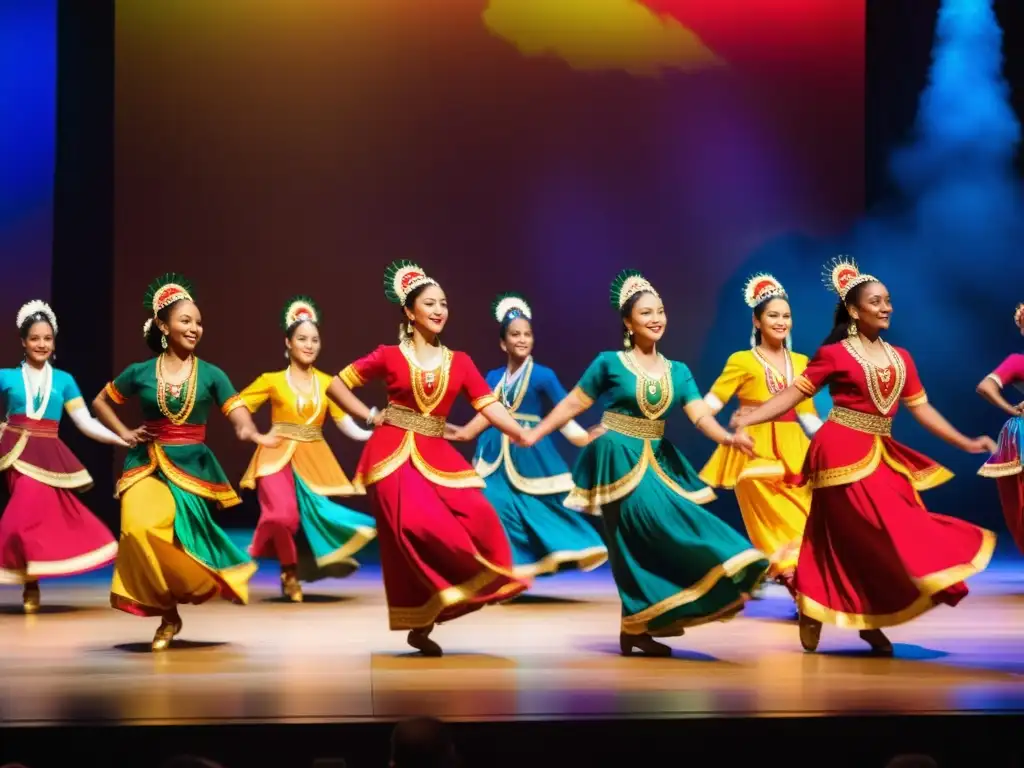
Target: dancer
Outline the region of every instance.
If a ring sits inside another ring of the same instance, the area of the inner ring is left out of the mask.
[[[249,553],[254,557],[276,557],[280,563],[282,594],[295,603],[303,600],[300,582],[348,575],[360,566],[352,557],[376,535],[372,518],[329,501],[328,496],[351,496],[357,492],[337,462],[322,434],[322,427],[329,414],[343,433],[355,440],[366,441],[372,432],[360,428],[325,393],[333,377],[313,368],[321,350],[319,309],[311,299],[299,296],[287,303],[282,318],[289,367],[283,371],[263,374],[239,394],[252,414],[269,400],[271,404],[272,433],[284,441],[276,449],[259,446],[239,486],[257,490],[261,512]]]
[[[89,414],[73,376],[51,366],[58,326],[55,314],[47,303],[36,300],[21,306],[16,319],[24,350],[24,360],[18,368],[0,369],[0,391],[6,404],[6,421],[0,424],[0,470],[6,470],[10,499],[0,520],[0,583],[23,584],[23,611],[28,614],[39,611],[41,596],[39,582],[40,578],[67,576],[103,567],[114,560],[118,543],[106,527],[75,495],[92,487],[92,477],[57,435],[63,409],[83,434],[101,443],[127,445]]]
[[[144,326],[145,341],[156,357],[129,366],[97,395],[93,405],[99,417],[131,446],[116,490],[121,502],[121,534],[111,593],[112,607],[136,615],[162,618],[151,645],[154,651],[165,650],[182,628],[178,604],[199,604],[217,596],[243,604],[248,600],[248,581],[258,566],[236,546],[214,520],[213,511],[241,503],[204,439],[209,411],[216,406],[231,420],[238,439],[274,448],[281,439],[260,434],[224,371],[195,357],[195,350],[205,332],[187,280],[171,273],[154,282],[147,291],[145,305],[151,316]],[[120,421],[109,402],[121,404],[134,395],[140,400],[144,425],[132,431]]]
[[[995,540],[994,534],[957,519],[928,512],[917,493],[951,479],[950,471],[894,440],[891,435],[892,421],[901,400],[927,431],[970,453],[993,452],[995,443],[988,437],[968,438],[955,429],[930,405],[910,353],[885,342],[879,335],[890,327],[892,304],[887,288],[876,277],[860,273],[853,261],[841,257],[826,267],[827,285],[839,295],[833,329],[804,372],[788,388],[737,420],[741,428],[775,420],[827,384],[834,405],[824,426],[814,435],[800,481],[812,485],[812,502],[796,571],[795,586],[800,617],[800,638],[805,651],[816,650],[823,622],[857,630],[877,655],[892,655],[892,646],[881,629],[906,622],[939,604],[955,605],[969,592],[963,580],[988,566]]]
[[[1020,551],[1024,553],[1024,477],[1022,473],[1021,456],[1024,445],[1024,403],[1014,406],[1003,397],[1002,390],[1012,385],[1019,387],[1024,380],[1024,354],[1013,353],[979,383],[977,391],[982,397],[1010,416],[1000,432],[997,450],[977,472],[981,476],[995,479],[1005,520],[1014,541]],[[1019,304],[1015,310],[1014,321],[1020,331],[1024,335],[1024,304]]]
[[[517,574],[523,576],[551,575],[565,569],[592,570],[607,561],[607,549],[592,522],[561,503],[573,486],[571,473],[551,440],[544,439],[528,450],[515,446],[508,437],[490,426],[486,416],[478,414],[466,427],[454,431],[450,438],[457,440],[472,440],[482,433],[474,460],[476,470],[486,481],[485,495],[497,511],[510,541]],[[505,407],[524,428],[539,423],[543,397],[555,405],[568,395],[552,369],[535,363],[532,356],[534,341],[531,310],[524,298],[516,294],[502,294],[491,306],[500,327],[501,350],[508,355],[507,366],[490,371],[485,379]],[[590,442],[589,434],[573,420],[562,428],[562,435],[581,448]]]
[[[734,446],[719,446],[700,473],[701,480],[712,487],[734,489],[748,536],[756,548],[770,555],[772,567],[768,574],[792,593],[792,579],[810,503],[810,487],[792,485],[787,479],[799,474],[809,445],[807,433],[813,434],[821,425],[812,400],[805,400],[793,410],[768,423],[747,430],[754,443],[755,458],[749,458]],[[745,304],[753,310],[753,328],[750,349],[732,353],[724,369],[704,399],[716,415],[735,394],[740,400],[739,414],[750,410],[784,389],[807,367],[808,357],[791,351],[792,315],[788,297],[780,283],[769,274],[757,274],[749,280],[744,289]]]
[[[524,439],[530,446],[591,406],[600,396],[610,399],[601,423],[607,429],[582,451],[573,470],[574,487],[565,505],[603,514],[611,566],[622,603],[620,650],[626,656],[636,649],[645,655],[668,656],[672,650],[652,638],[681,636],[687,627],[730,618],[740,611],[769,568],[768,559],[717,517],[699,507],[715,498],[713,491],[702,484],[686,459],[664,436],[666,415],[680,405],[696,427],[713,441],[750,453],[753,443],[749,436],[728,434],[713,418],[686,364],[665,359],[655,348],[664,335],[667,319],[663,303],[653,286],[637,271],[623,271],[611,286],[611,302],[623,321],[625,351],[600,353],[574,389]]]
[[[514,576],[510,545],[494,510],[483,495],[484,481],[445,438],[445,418],[460,392],[497,427],[519,441],[522,429],[496,398],[467,354],[446,349],[439,338],[448,318],[447,298],[438,283],[409,261],[391,263],[385,274],[386,297],[403,308],[399,346],[382,346],[344,369],[327,391],[348,412],[377,426],[362,455],[354,482],[357,488],[366,488],[375,513],[391,630],[409,630],[408,643],[426,655],[441,656],[441,647],[429,637],[435,623],[451,620],[487,604],[508,599],[527,588],[528,583]],[[368,408],[351,390],[375,378],[386,381],[389,404],[382,414]]]

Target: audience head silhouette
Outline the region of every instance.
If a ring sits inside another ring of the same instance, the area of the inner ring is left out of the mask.
[[[434,718],[416,718],[398,723],[392,732],[390,768],[456,768],[456,755],[454,745],[448,730],[444,723]]]

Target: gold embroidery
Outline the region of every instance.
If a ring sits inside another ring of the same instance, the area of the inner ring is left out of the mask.
[[[438,406],[445,396],[449,382],[451,365],[453,358],[453,353],[445,347],[441,347],[441,361],[438,367],[429,371],[421,368],[415,358],[415,354],[412,342],[404,341],[399,346],[402,353],[407,361],[414,398],[421,412],[428,415]],[[433,391],[428,395],[424,381],[424,376],[429,381],[433,376],[437,377]]]
[[[503,375],[494,391],[504,406],[511,412],[516,412],[521,405],[529,386],[533,368],[533,360],[531,356],[524,364],[526,368],[521,377],[520,384],[513,401],[510,403],[507,398],[506,375]]]
[[[347,388],[351,389],[355,389],[365,385],[365,381],[358,372],[353,365],[350,364],[339,373],[338,377]]]
[[[471,402],[472,407],[477,411],[481,411],[489,406],[498,402],[498,398],[491,392],[476,399]]]
[[[928,398],[926,392],[923,390],[916,395],[910,397],[904,398],[903,402],[906,406],[911,407],[919,406],[928,403]]]
[[[882,415],[887,415],[899,398],[906,383],[906,368],[902,358],[887,342],[882,341],[882,348],[890,362],[891,368],[882,369],[859,352],[850,340],[843,340],[842,344],[847,351],[860,365],[864,373],[870,398],[875,406]],[[883,383],[888,383],[891,377],[891,369],[896,371],[896,380],[888,396],[883,396],[879,382],[880,377]]]
[[[605,411],[601,420],[602,425],[611,430],[627,436],[642,439],[662,439],[665,431],[665,422],[638,418],[610,411]]]
[[[851,429],[870,434],[889,437],[892,433],[892,418],[865,413],[838,406],[834,406],[828,414],[828,420]]]
[[[293,440],[299,442],[315,442],[323,439],[322,427],[318,425],[300,425],[288,422],[276,422],[272,424],[271,434],[280,436],[286,439]]]
[[[385,410],[383,416],[384,422],[402,429],[429,437],[444,437],[445,420],[440,418],[417,412],[405,407],[395,404],[389,404]]]
[[[199,360],[193,356],[191,369],[185,383],[186,390],[185,399],[179,411],[172,413],[167,404],[167,392],[170,387],[165,381],[163,374],[163,365],[164,355],[159,355],[156,361],[157,397],[158,407],[160,411],[172,424],[179,425],[186,423],[192,411],[196,400],[196,396]]]
[[[641,411],[648,419],[657,420],[667,411],[674,399],[674,393],[671,372],[671,362],[659,354],[659,358],[662,364],[663,372],[659,379],[652,378],[635,360],[630,353],[621,352],[617,354],[621,362],[636,377],[636,387],[635,396],[637,404]],[[652,394],[656,393],[655,387],[660,393],[659,400],[652,405],[647,397],[649,386]]]

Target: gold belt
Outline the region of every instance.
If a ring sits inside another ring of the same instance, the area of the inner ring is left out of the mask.
[[[660,420],[656,421],[643,418],[634,417],[610,411],[605,411],[602,416],[601,423],[608,429],[632,437],[642,439],[660,439],[664,436],[665,428],[665,422]]]
[[[891,436],[892,430],[892,418],[879,415],[865,413],[841,407],[835,405],[828,415],[828,420],[858,431],[879,436]]]
[[[292,423],[280,422],[282,423],[273,423],[271,433],[282,437],[286,439],[302,442],[315,442],[323,439],[322,427],[318,425],[299,425]]]
[[[385,408],[383,415],[383,422],[417,434],[429,437],[444,437],[446,420],[434,416],[423,414],[403,406],[391,404]]]

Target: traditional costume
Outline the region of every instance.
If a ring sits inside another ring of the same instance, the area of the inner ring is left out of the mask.
[[[863,354],[852,322],[849,339],[821,347],[802,374],[796,377],[794,384],[808,399],[827,385],[834,405],[823,427],[813,437],[802,474],[793,481],[809,483],[814,491],[796,573],[797,604],[803,617],[864,631],[902,624],[940,604],[955,605],[969,592],[963,580],[987,567],[995,542],[994,534],[958,519],[929,512],[918,494],[952,478],[948,469],[892,439],[892,422],[901,400],[907,407],[927,403],[927,396],[909,351],[882,342],[889,363],[881,368]],[[836,260],[827,271],[827,283],[843,301],[854,286],[877,279],[859,272],[852,260]],[[892,648],[873,634],[863,633],[876,650]],[[816,644],[816,637],[805,639],[803,623],[800,634],[808,651]]]
[[[376,536],[373,518],[330,501],[329,496],[350,496],[358,493],[336,460],[321,431],[328,414],[346,436],[365,442],[371,433],[360,428],[325,393],[333,377],[311,368],[312,386],[305,392],[293,381],[291,369],[261,375],[239,395],[252,414],[268,401],[271,405],[272,434],[284,438],[277,448],[258,447],[240,484],[242,488],[257,489],[261,512],[249,551],[253,557],[277,557],[282,567],[282,593],[295,602],[303,600],[298,581],[312,581],[327,577],[345,577],[360,566],[353,556]],[[286,307],[281,322],[286,334],[303,321],[319,325],[320,311],[311,299],[296,296]]]
[[[480,436],[474,461],[475,470],[486,480],[485,495],[497,511],[510,541],[516,573],[523,576],[551,575],[563,569],[592,570],[607,561],[607,550],[597,530],[588,519],[564,507],[563,501],[573,486],[571,472],[552,441],[546,436],[529,449],[514,445],[508,437],[492,426]],[[486,374],[487,384],[520,425],[528,428],[539,423],[546,399],[549,407],[560,402],[567,394],[554,372],[529,358],[511,375],[506,367],[495,369]],[[532,320],[531,309],[522,296],[505,293],[494,302],[492,309],[499,325],[517,317]],[[567,437],[586,436],[586,432],[573,420],[561,430]]]
[[[154,639],[154,649],[164,649],[181,628],[177,605],[202,603],[218,596],[243,605],[248,599],[248,581],[258,568],[255,562],[235,545],[214,519],[215,509],[235,506],[241,501],[205,441],[208,415],[215,408],[226,414],[245,405],[225,373],[217,367],[193,356],[189,378],[179,386],[164,381],[162,356],[130,365],[106,386],[106,395],[118,405],[133,397],[138,397],[147,431],[153,436],[151,442],[139,444],[128,452],[116,494],[121,502],[121,534],[111,593],[112,607],[140,616],[159,616],[164,619]],[[161,309],[181,300],[192,300],[190,287],[185,279],[170,274],[150,285],[145,304],[154,319]],[[143,328],[147,332],[152,319]]]
[[[498,400],[468,355],[441,347],[440,365],[428,370],[419,362],[410,336],[396,346],[382,346],[346,367],[338,376],[350,390],[377,378],[386,384],[388,403],[382,420],[363,450],[354,481],[357,490],[366,489],[374,510],[391,629],[419,630],[463,615],[490,603],[508,599],[527,588],[527,583],[514,575],[510,545],[496,513],[483,494],[484,481],[444,437],[446,418],[457,396],[463,393],[478,412]],[[419,287],[437,283],[413,263],[394,262],[385,273],[385,292],[390,301],[403,306],[409,293]]]
[[[57,435],[62,411],[66,411],[78,428],[90,438],[110,445],[124,443],[89,414],[74,378],[66,372],[52,367],[47,360],[39,370],[25,361],[17,368],[0,370],[0,391],[6,404],[6,421],[0,424],[0,470],[6,471],[10,499],[0,519],[0,583],[24,584],[23,607],[28,614],[39,610],[39,578],[67,576],[103,567],[114,560],[118,545],[110,531],[76,496],[93,485],[89,473]],[[17,328],[35,317],[50,324],[55,337],[58,329],[55,312],[41,300],[26,303],[17,314]]]
[[[632,648],[627,636],[681,636],[687,627],[730,618],[740,611],[769,568],[768,559],[719,518],[700,507],[716,498],[712,490],[703,484],[683,454],[664,437],[666,416],[674,409],[702,399],[687,365],[661,357],[663,376],[653,379],[628,350],[602,352],[591,364],[574,390],[577,398],[588,407],[601,397],[608,404],[601,420],[607,431],[583,449],[573,469],[574,486],[565,505],[603,515],[611,567],[622,603],[623,653]],[[635,293],[648,292],[657,295],[652,285],[637,272],[623,272],[611,286],[611,305],[619,311]]]
[[[736,447],[724,445],[718,447],[700,473],[700,479],[711,487],[734,489],[748,536],[756,548],[770,555],[772,566],[770,575],[790,588],[810,503],[810,487],[790,485],[785,479],[799,473],[809,445],[807,433],[813,434],[821,425],[812,400],[806,400],[796,408],[773,421],[754,426],[746,430],[754,442],[755,458],[749,458]],[[750,349],[733,353],[704,399],[716,415],[733,396],[737,396],[741,407],[756,407],[792,384],[795,376],[803,372],[809,362],[806,356],[792,352],[790,343],[784,344],[785,368],[781,371],[760,352],[753,333]],[[787,299],[784,289],[771,275],[761,274],[751,277],[744,289],[745,304],[752,309],[775,298]]]
[[[995,479],[1006,524],[1019,550],[1024,553],[1024,475],[1022,471],[1021,457],[1024,446],[1024,417],[1014,416],[1006,421],[999,435],[997,452],[988,459],[978,472],[981,476]],[[1024,354],[1014,353],[1007,357],[987,378],[992,379],[1001,390],[1012,385],[1024,390]],[[1024,304],[1019,304],[1015,311],[1014,320],[1018,328],[1024,328]]]

